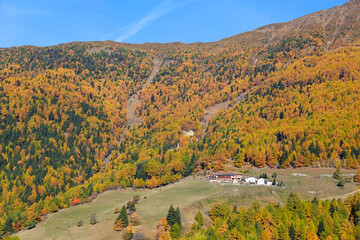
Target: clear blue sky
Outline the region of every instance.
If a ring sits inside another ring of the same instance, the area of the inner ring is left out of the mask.
[[[209,42],[232,36],[267,24],[288,21],[316,11],[343,4],[347,0],[212,0],[80,0],[0,0],[0,47],[27,45],[45,46],[74,41],[110,40],[134,43],[153,42],[171,42],[175,41],[188,42]]]

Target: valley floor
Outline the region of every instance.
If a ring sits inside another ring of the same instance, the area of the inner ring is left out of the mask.
[[[211,221],[206,215],[212,204],[218,201],[226,201],[239,206],[245,206],[250,204],[254,201],[258,201],[262,204],[273,202],[285,203],[288,196],[291,192],[298,192],[303,199],[309,199],[315,196],[321,198],[344,197],[352,194],[358,187],[352,182],[346,182],[355,174],[355,170],[343,170],[345,188],[337,188],[336,181],[330,178],[335,169],[320,169],[305,168],[301,169],[252,169],[245,176],[258,176],[262,173],[266,173],[270,178],[273,172],[277,172],[277,181],[284,181],[285,187],[273,187],[246,185],[229,185],[213,184],[208,181],[206,177],[199,176],[195,178],[190,177],[173,184],[156,189],[111,191],[100,194],[92,203],[72,207],[53,214],[44,222],[39,224],[34,229],[23,231],[17,234],[21,240],[42,239],[121,239],[121,232],[113,231],[113,224],[117,216],[114,212],[115,207],[124,205],[135,196],[138,195],[142,198],[136,206],[137,212],[142,218],[142,225],[134,228],[136,232],[140,232],[148,238],[154,238],[156,226],[161,217],[165,217],[171,204],[180,208],[185,232],[190,229],[198,210],[204,211],[206,225],[210,225]],[[96,213],[98,223],[94,225],[89,224],[90,215]],[[81,220],[85,224],[81,227],[77,227],[77,222]]]

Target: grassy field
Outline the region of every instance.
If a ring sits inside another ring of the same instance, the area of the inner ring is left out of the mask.
[[[198,210],[205,212],[209,210],[212,204],[218,201],[226,201],[239,206],[247,205],[256,200],[263,204],[270,202],[276,202],[285,203],[290,192],[298,192],[303,199],[313,198],[315,196],[326,198],[346,196],[357,188],[354,183],[346,183],[343,189],[336,187],[337,182],[330,178],[335,169],[309,169],[305,168],[288,170],[270,169],[260,169],[252,170],[245,175],[258,177],[262,173],[267,173],[270,177],[275,171],[278,175],[277,180],[285,182],[285,188],[275,187],[240,185],[223,185],[210,183],[201,177],[184,179],[177,183],[151,190],[136,190],[108,191],[98,196],[92,203],[76,206],[51,215],[44,223],[40,223],[35,229],[23,231],[18,234],[21,240],[34,239],[121,239],[121,233],[112,230],[114,222],[117,216],[114,212],[115,207],[124,205],[136,195],[142,196],[140,202],[136,205],[137,211],[142,218],[143,224],[134,228],[138,232],[149,238],[154,238],[156,225],[160,218],[165,216],[171,204],[180,207],[185,232],[190,229]],[[89,224],[90,214],[96,213],[98,222],[95,226]],[[81,228],[75,225],[80,219],[84,224]],[[354,174],[356,171],[341,171],[345,174]],[[205,216],[205,222],[211,225],[211,220]]]

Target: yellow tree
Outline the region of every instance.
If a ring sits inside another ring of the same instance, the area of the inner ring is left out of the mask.
[[[360,168],[358,168],[357,172],[354,178],[354,182],[360,183]]]

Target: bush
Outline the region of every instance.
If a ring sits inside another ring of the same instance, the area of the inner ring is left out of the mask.
[[[128,201],[127,204],[128,209],[133,212],[137,211],[136,210],[135,203],[132,201]]]
[[[113,229],[116,231],[121,231],[123,228],[122,220],[120,219],[115,221]]]
[[[341,182],[343,181],[339,181],[337,184],[337,186],[343,188],[344,186],[345,185]]]
[[[91,225],[93,225],[97,223],[96,214],[92,214],[90,217],[90,221],[89,221]]]
[[[131,228],[133,227],[129,226],[127,227],[126,227],[125,231],[124,229],[123,238],[125,240],[131,240],[133,238],[135,231]]]
[[[120,211],[120,207],[116,207],[114,211],[114,214],[118,214]]]
[[[340,181],[342,180],[341,172],[340,171],[340,167],[337,167],[336,171],[333,173],[333,178]]]
[[[141,217],[136,213],[132,213],[130,217],[130,223],[134,226],[142,225],[141,224]]]
[[[140,200],[140,196],[136,195],[138,196],[134,196],[133,199],[133,201],[136,205]]]
[[[83,226],[83,221],[81,220],[77,222],[77,227],[79,227]]]

